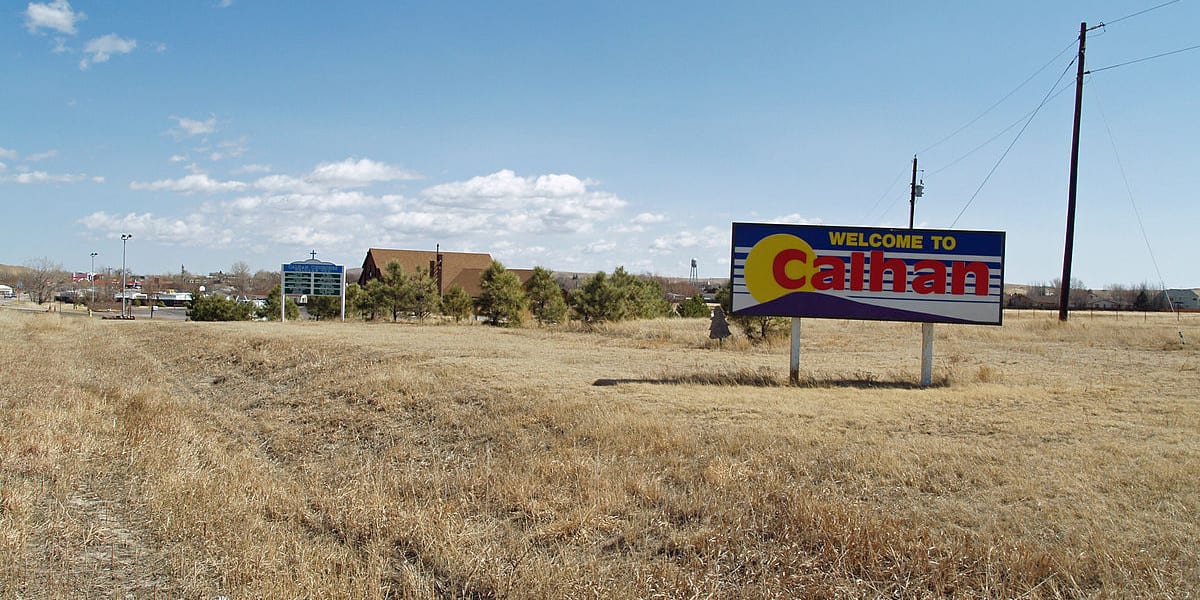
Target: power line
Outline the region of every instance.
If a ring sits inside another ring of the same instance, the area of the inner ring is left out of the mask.
[[[1184,52],[1192,50],[1200,49],[1200,44],[1188,47],[1147,57],[1092,70],[1086,71],[1085,74],[1091,74],[1107,70],[1147,61]]]
[[[1166,293],[1166,286],[1147,233],[1145,229],[1143,220],[1121,159],[1115,139],[1099,97],[1098,90],[1093,81],[1093,95],[1096,99],[1096,104],[1109,137],[1118,169],[1123,180],[1128,197],[1153,266],[1158,277],[1160,286],[1163,290],[1169,306],[1176,316],[1179,336],[1182,342],[1186,343],[1182,330],[1179,312],[1175,308],[1174,303]]]
[[[1014,121],[999,132],[969,151],[939,168],[929,172],[930,176],[935,175],[952,167],[993,142],[1034,114],[1040,106],[1023,115]],[[1056,91],[1052,93],[1048,100],[1052,100],[1072,87],[1068,84],[1061,87]]]
[[[1103,27],[1134,17],[1156,10],[1178,2],[1181,0],[1170,0],[1170,1],[1127,15],[1111,21],[1100,23],[1099,27]]]
[[[949,227],[954,227],[959,219],[971,205],[990,178],[994,173],[1031,123],[1033,119],[1040,110],[1051,98],[1055,90],[1077,59],[1073,59],[1062,72],[1059,77],[1038,106],[1032,113],[1024,125],[997,161],[963,208],[958,214]]]
[[[1072,42],[1013,89],[974,118],[941,139],[927,147],[917,152],[918,156],[924,154],[960,133],[981,119],[1009,98],[1032,80],[1048,67],[1060,58],[1064,53],[1075,45],[1074,39]]]
[[[886,191],[880,196],[864,216],[863,220],[867,221],[869,217],[873,214],[879,205],[892,191],[894,187],[904,175],[908,171],[906,170],[901,171],[888,187]]]

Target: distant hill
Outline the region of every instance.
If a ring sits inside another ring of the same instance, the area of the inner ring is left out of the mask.
[[[25,272],[29,271],[29,267],[0,264],[0,282],[11,283],[20,277]]]

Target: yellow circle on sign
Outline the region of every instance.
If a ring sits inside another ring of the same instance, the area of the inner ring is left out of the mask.
[[[762,239],[753,246],[747,256],[743,272],[747,288],[752,297],[760,303],[773,300],[789,293],[813,291],[811,279],[816,272],[812,265],[815,258],[815,253],[809,244],[802,239],[789,234],[773,234]]]

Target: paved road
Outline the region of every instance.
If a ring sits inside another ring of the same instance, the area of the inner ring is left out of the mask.
[[[49,304],[38,305],[28,302],[18,302],[11,300],[0,301],[0,308],[7,310],[19,310],[29,312],[55,312],[64,316],[76,316],[85,317],[89,316],[87,309],[82,307],[76,309],[73,305],[56,302]],[[182,307],[160,308],[155,308],[152,315],[149,307],[133,307],[132,314],[136,320],[148,319],[181,321],[187,319],[187,309]],[[102,318],[106,316],[115,316],[119,314],[119,310],[114,311],[99,311],[91,313],[92,318]]]

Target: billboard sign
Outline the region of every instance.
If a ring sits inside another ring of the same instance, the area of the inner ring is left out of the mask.
[[[1005,232],[733,223],[731,260],[732,312],[736,315],[798,317],[1001,325]]]
[[[321,261],[315,259],[282,264],[282,286],[284,295],[333,296],[342,296],[342,291],[344,266]]]

